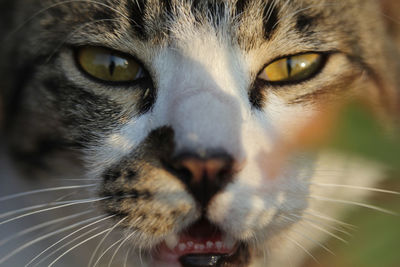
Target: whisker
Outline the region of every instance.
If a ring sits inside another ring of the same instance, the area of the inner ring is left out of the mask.
[[[34,190],[25,192],[17,193],[15,194],[2,197],[0,197],[0,202],[25,196],[41,193],[48,192],[58,191],[65,190],[76,189],[92,187],[96,186],[96,184],[92,184],[88,185],[82,185],[66,186],[49,188]]]
[[[0,265],[6,261],[13,256],[25,249],[41,241],[50,237],[69,230],[86,223],[90,222],[94,220],[95,219],[91,218],[65,227],[61,229],[48,233],[35,239],[30,241],[19,247],[2,258],[0,260]]]
[[[91,221],[96,220],[98,220],[93,222],[92,222],[76,230],[64,237],[59,240],[45,249],[32,259],[25,265],[25,267],[32,263],[42,255],[55,246],[71,236],[91,226],[106,220],[111,218],[115,216],[116,215],[112,215],[104,217],[104,215],[101,215],[94,218],[91,218]]]
[[[33,266],[35,267],[40,265],[38,264],[40,264],[52,256],[56,253],[69,245],[82,238],[86,236],[91,234],[93,232],[99,229],[101,227],[99,226],[92,229],[91,229],[84,233],[76,237],[70,241],[69,241],[44,257],[37,263]]]
[[[354,225],[338,220],[327,216],[311,209],[308,209],[308,211],[304,211],[303,213],[318,218],[328,221],[336,223],[343,226],[349,228],[347,229],[354,230],[358,228]]]
[[[95,238],[103,234],[109,230],[110,229],[108,229],[101,231],[101,232],[94,235],[86,239],[75,245],[66,251],[58,257],[52,262],[47,266],[50,267],[52,266],[64,256],[70,252],[74,249]]]
[[[143,258],[142,253],[142,249],[143,248],[139,247],[139,260],[141,264],[142,266],[143,264]]]
[[[316,263],[320,265],[320,262],[313,256],[311,252],[310,252],[303,246],[295,240],[290,237],[287,235],[286,234],[286,238],[300,248],[313,259]]]
[[[306,217],[293,214],[290,214],[290,216],[293,216],[301,219],[304,220],[318,224],[332,229],[338,232],[345,234],[350,237],[352,237],[352,234],[347,231],[344,230],[340,228],[330,224],[323,222],[319,221],[319,220],[308,218]],[[352,228],[351,230],[353,230]]]
[[[309,225],[314,228],[323,232],[347,244],[348,244],[348,242],[342,238],[335,234],[313,223],[309,221],[304,221],[303,219],[303,225]],[[292,222],[296,223],[296,220],[295,220],[283,215],[280,216]]]
[[[58,199],[53,202],[43,204],[39,204],[23,208],[6,212],[0,214],[0,218],[4,218],[7,217],[23,212],[37,209],[56,205],[61,205],[75,202],[78,200],[59,201],[60,200],[72,195],[75,194],[75,193],[71,194],[68,194]]]
[[[313,199],[318,200],[335,203],[345,204],[357,206],[366,208],[395,216],[397,216],[399,215],[395,212],[385,209],[372,205],[363,203],[345,200],[335,199],[319,196],[314,195],[310,195],[309,198]]]
[[[254,232],[252,235],[252,239],[254,243],[255,248],[256,247],[261,245],[259,244],[262,244],[258,239],[256,234]],[[265,249],[262,249],[263,255],[263,261],[266,265],[266,253]]]
[[[293,229],[291,231],[299,235],[308,240],[316,245],[318,245],[319,246],[325,250],[329,253],[335,256],[336,256],[335,253],[334,253],[327,247],[321,243],[305,235],[304,234],[297,231]]]
[[[102,253],[96,261],[93,266],[94,267],[96,267],[105,254],[110,250],[116,245],[124,240],[124,239],[122,236],[120,239],[116,241],[112,244],[105,250]]]
[[[302,222],[306,223],[312,227],[325,233],[332,237],[337,239],[341,241],[346,244],[348,244],[348,241],[347,241],[339,236],[319,226],[309,221],[304,221]]]
[[[121,247],[123,246],[125,242],[129,240],[135,233],[136,235],[136,231],[134,231],[126,237],[119,245],[113,254],[109,262],[108,267],[111,267],[112,263]]]
[[[99,181],[99,179],[93,178],[84,178],[80,179],[53,179],[56,181]]]
[[[125,256],[124,265],[122,266],[127,267],[127,265],[130,252],[131,254],[132,247],[128,249],[126,255]]]
[[[323,174],[340,175],[344,175],[349,173],[345,170],[331,169],[320,169],[316,168],[318,169],[314,169],[314,173],[317,174]]]
[[[13,240],[17,238],[27,234],[35,231],[39,229],[44,228],[51,225],[71,219],[73,219],[89,213],[93,211],[91,210],[87,211],[67,216],[46,222],[29,228],[19,232],[12,236],[4,239],[0,240],[0,247]]]
[[[92,263],[97,253],[97,252],[107,238],[113,230],[125,220],[129,217],[124,217],[124,218],[117,222],[110,230],[102,239],[96,247],[93,253],[92,254],[91,258],[90,258],[88,266],[91,266]]]
[[[350,185],[335,184],[325,183],[321,183],[311,182],[309,183],[316,186],[325,187],[336,187],[341,188],[356,189],[374,192],[386,193],[389,194],[400,195],[400,192],[399,192],[388,190],[383,189],[366,187]]]
[[[33,215],[49,211],[67,207],[75,205],[79,205],[84,204],[96,202],[104,200],[109,198],[111,197],[102,197],[104,198],[90,199],[75,201],[68,201],[69,203],[62,205],[61,205],[54,207],[43,209],[18,216],[4,221],[0,222],[0,226],[13,221]]]
[[[0,219],[3,218],[11,216],[15,214],[23,212],[37,209],[54,205],[65,204],[68,202],[69,204],[69,201],[63,201],[61,202],[54,202],[50,203],[42,204],[35,205],[23,208],[11,211],[0,214]]]

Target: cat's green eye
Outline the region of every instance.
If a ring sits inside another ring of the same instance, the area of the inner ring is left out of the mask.
[[[77,60],[82,70],[91,76],[102,81],[111,82],[129,82],[134,81],[144,76],[143,68],[132,58],[128,56],[122,55],[109,49],[98,47],[80,47],[77,52]]]
[[[259,75],[258,78],[273,83],[286,82],[293,83],[302,81],[312,77],[314,75],[320,70],[324,62],[324,56],[320,54],[316,53],[307,53],[293,56],[286,57],[275,61],[266,66]]]

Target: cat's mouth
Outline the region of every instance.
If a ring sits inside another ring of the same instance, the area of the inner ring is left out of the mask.
[[[159,245],[154,254],[154,266],[183,267],[199,267],[208,266],[212,267],[225,266],[243,266],[243,262],[249,259],[247,246],[230,238],[216,227],[203,218],[183,231],[177,236],[167,239]]]

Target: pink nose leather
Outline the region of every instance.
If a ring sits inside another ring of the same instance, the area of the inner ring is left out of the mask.
[[[188,170],[192,174],[192,183],[200,183],[203,178],[210,180],[214,180],[217,179],[218,175],[225,171],[228,171],[230,163],[228,159],[216,158],[206,160],[195,158],[187,158],[181,161],[181,166]]]
[[[203,158],[191,155],[186,155],[175,162],[174,167],[178,172],[178,177],[180,173],[181,180],[186,184],[187,188],[198,202],[204,207],[206,206],[212,197],[225,187],[226,184],[230,182],[233,174],[233,161],[231,157],[225,154],[218,156],[214,156]]]

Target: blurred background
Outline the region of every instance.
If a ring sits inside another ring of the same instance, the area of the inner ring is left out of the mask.
[[[397,216],[382,213],[364,208],[354,208],[349,210],[343,221],[356,226],[353,230],[349,230],[353,236],[340,235],[347,240],[348,245],[335,238],[330,238],[326,245],[336,255],[333,255],[323,249],[318,249],[312,253],[319,263],[312,259],[308,260],[302,267],[315,267],[319,266],[330,267],[400,267],[400,215],[400,195],[380,193],[376,192],[371,195],[367,202],[370,204],[388,209],[397,213]],[[369,158],[390,166],[385,180],[375,187],[400,192],[400,130],[398,127],[393,134],[391,141],[379,136],[370,135],[364,145],[360,139],[352,139],[360,141],[358,146],[351,148],[343,144],[343,151],[358,153],[364,157]],[[383,14],[387,19],[391,33],[400,48],[400,0],[381,0],[383,7]],[[365,124],[361,123],[357,124],[357,119],[351,121],[358,125],[347,125],[342,133],[348,136],[353,136],[359,134],[363,135],[374,127],[375,122],[369,121],[367,113],[364,113]],[[379,151],[380,156],[374,155],[374,151]],[[400,111],[397,114],[397,121],[400,117]],[[367,147],[366,151],[361,148]]]
[[[351,236],[337,234],[349,242],[346,244],[334,238],[329,239],[326,245],[335,255],[333,255],[323,249],[312,252],[318,262],[312,259],[306,261],[303,267],[400,267],[400,217],[381,213],[363,208],[353,208],[348,211],[347,215],[341,220],[350,224],[355,225],[354,229],[347,230],[353,235]],[[400,196],[378,193],[374,193],[368,202],[374,205],[387,208],[400,214]],[[399,173],[392,173],[394,174],[379,186],[380,187],[399,191],[400,187],[400,177]]]

